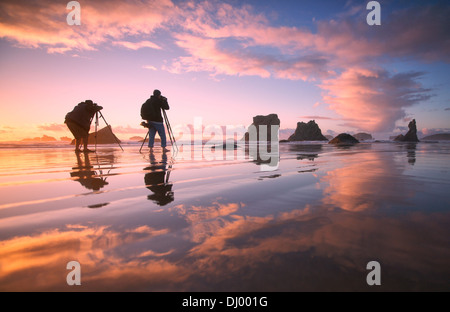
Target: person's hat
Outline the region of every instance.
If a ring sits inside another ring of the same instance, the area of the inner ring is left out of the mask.
[[[157,96],[161,95],[161,91],[156,89],[153,91],[153,95],[156,96]]]
[[[86,100],[85,103],[89,105],[93,105],[94,104],[92,100]]]

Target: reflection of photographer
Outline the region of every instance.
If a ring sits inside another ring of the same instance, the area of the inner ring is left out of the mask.
[[[151,200],[160,206],[164,206],[174,201],[174,193],[172,189],[173,184],[169,183],[169,178],[170,170],[167,169],[167,155],[164,151],[160,162],[156,161],[155,155],[151,151],[150,156],[150,166],[143,169],[150,172],[145,174],[144,180],[147,188],[153,192],[153,194],[149,195],[147,199]]]
[[[71,132],[75,138],[76,152],[81,152],[81,146],[83,143],[84,152],[92,152],[87,148],[88,142],[88,137],[91,124],[93,118],[95,114],[103,108],[95,103],[91,100],[87,100],[80,103],[70,112],[66,114],[65,118],[65,122]]]
[[[97,173],[93,170],[93,166],[90,163],[89,156],[86,152],[84,155],[84,165],[79,153],[77,153],[77,166],[72,168],[74,170],[70,174],[73,178],[86,188],[92,190],[97,191],[109,184],[106,182],[106,178],[96,177]]]

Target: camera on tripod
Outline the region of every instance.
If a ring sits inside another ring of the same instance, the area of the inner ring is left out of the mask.
[[[102,110],[103,108],[104,107],[97,105],[99,104],[94,103],[94,108],[98,111]]]
[[[151,125],[148,123],[143,121],[143,122],[140,123],[140,125],[146,128],[150,128]]]
[[[103,107],[98,105],[98,104],[93,102],[92,100],[86,100],[85,103],[92,109],[96,112],[97,112],[103,109]]]

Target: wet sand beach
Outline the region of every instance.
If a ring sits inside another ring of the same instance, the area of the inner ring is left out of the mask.
[[[24,146],[3,145],[0,150],[0,291],[368,291],[450,291],[450,143],[401,143],[383,142],[341,147],[323,143],[281,143],[276,165],[271,168],[263,167],[261,162],[236,151],[227,159],[189,159],[157,150],[151,156],[145,147],[139,154],[139,144],[126,144],[123,151],[116,145],[98,146],[97,153],[75,154],[72,147],[61,145]],[[65,279],[70,271],[65,267],[69,261],[77,261],[81,267],[81,286],[69,286]],[[381,286],[369,286],[366,281],[369,271],[366,266],[369,261],[378,261],[381,267]]]

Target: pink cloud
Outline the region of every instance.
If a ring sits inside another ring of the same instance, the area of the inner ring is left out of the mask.
[[[228,4],[215,2],[203,2],[195,6],[190,3],[186,4],[182,11],[183,27],[185,31],[175,35],[177,45],[185,50],[190,55],[177,58],[166,69],[172,72],[180,73],[186,71],[208,71],[214,76],[219,74],[232,75],[255,75],[264,78],[272,77],[284,79],[299,80],[308,80],[317,77],[326,77],[330,72],[326,69],[327,59],[314,53],[298,53],[298,47],[305,48],[311,47],[313,35],[308,32],[289,27],[271,27],[268,20],[261,14],[256,14],[250,6],[234,7]],[[270,54],[253,51],[261,47],[276,47],[282,54]]]
[[[334,118],[323,116],[313,115],[311,116],[299,116],[300,119],[319,120],[336,120],[336,118]]]
[[[344,117],[351,119],[345,125],[362,130],[378,132],[393,130],[396,121],[405,117],[405,113],[404,108],[409,107],[419,102],[427,100],[431,97],[428,93],[430,90],[423,88],[417,80],[424,74],[419,72],[403,73],[392,75],[384,69],[371,70],[362,68],[350,68],[337,77],[324,80],[320,86],[325,91],[324,101],[330,105],[330,109],[334,110]]]
[[[324,120],[343,121],[350,121],[352,122],[361,121],[360,119],[350,118],[336,118],[323,116],[315,115],[310,115],[308,116],[299,116],[298,118],[302,119],[315,120]],[[364,121],[363,119],[362,121]]]
[[[277,62],[261,62],[264,67],[269,63],[274,66],[275,77],[289,79],[305,79],[305,75],[309,77],[314,76],[314,69],[318,69],[322,72],[332,74],[336,67],[344,68],[350,65],[372,64],[380,60],[377,58],[387,56],[402,57],[406,56],[419,58],[424,60],[439,59],[449,60],[450,50],[450,43],[445,32],[450,26],[449,18],[450,8],[442,5],[415,7],[393,13],[390,17],[385,19],[383,26],[375,32],[366,24],[365,19],[344,16],[338,20],[326,20],[317,22],[317,32],[293,27],[277,27],[271,26],[268,20],[263,16],[254,12],[250,6],[233,7],[228,4],[204,2],[195,7],[192,11],[187,10],[185,28],[196,36],[211,39],[218,41],[233,38],[240,42],[235,48],[245,51],[259,47],[269,47],[278,49],[282,58],[278,57]],[[305,70],[305,66],[298,66],[305,62],[295,63],[296,58],[303,61],[307,60],[312,69]],[[365,7],[361,5],[359,9],[359,16],[366,13]],[[268,59],[264,56],[253,54],[253,58],[259,57]],[[324,63],[329,67],[323,71]],[[352,7],[353,15],[357,7]],[[291,71],[286,73],[287,66]]]
[[[368,27],[362,15],[365,11],[361,11],[357,18],[346,16],[338,20],[325,20],[317,22],[317,36],[314,37],[316,50],[325,53],[332,50],[331,55],[336,56],[335,60],[337,64],[343,65],[347,64],[354,65],[363,63],[367,64],[380,63],[380,57],[389,57],[408,58],[423,61],[441,61],[450,62],[450,43],[446,29],[450,29],[450,21],[448,17],[450,13],[450,6],[443,4],[430,5],[425,4],[419,7],[413,6],[402,10],[394,11],[384,18],[381,27],[375,29]]]
[[[0,38],[6,38],[15,42],[22,46],[34,48],[41,47],[46,47],[49,53],[63,53],[73,50],[96,50],[100,44],[108,43],[112,40],[130,48],[137,48],[139,44],[126,43],[119,40],[126,36],[149,35],[163,23],[169,21],[172,15],[178,12],[170,0],[127,1],[110,0],[83,2],[81,9],[81,26],[69,26],[66,22],[67,11],[65,6],[50,0],[36,1],[19,1],[5,0],[0,3],[0,8],[4,13],[0,26]],[[149,40],[140,44],[149,47]],[[153,49],[158,47],[154,44]]]
[[[151,65],[145,65],[143,66],[142,67],[142,68],[150,70],[152,70],[156,71],[157,69],[155,66]]]
[[[264,78],[315,81],[325,91],[321,103],[326,103],[346,121],[346,125],[370,131],[393,129],[396,121],[406,116],[404,109],[429,98],[426,91],[418,81],[422,73],[402,73],[394,75],[377,67],[393,58],[412,59],[423,61],[450,61],[450,43],[447,32],[450,27],[450,7],[444,4],[413,6],[407,9],[394,12],[384,18],[382,26],[373,31],[360,17],[367,13],[364,5],[348,7],[346,14],[337,15],[335,20],[316,21],[317,31],[297,27],[273,26],[268,18],[248,5],[233,5],[219,1],[187,2],[173,3],[169,0],[150,0],[134,1],[106,0],[82,3],[82,26],[68,26],[65,21],[65,7],[47,0],[33,2],[6,0],[0,3],[4,15],[0,24],[0,38],[6,38],[26,47],[45,47],[49,53],[65,53],[75,50],[96,50],[104,43],[122,46],[134,50],[144,47],[161,49],[161,44],[148,40],[156,29],[164,29],[184,53],[170,61],[161,69],[174,73],[195,72],[206,72],[216,79],[218,75],[257,76]]]
[[[271,74],[264,68],[262,60],[255,58],[247,58],[238,51],[227,51],[219,48],[219,41],[213,39],[194,36],[187,34],[177,35],[177,45],[186,50],[192,56],[184,56],[178,58],[166,69],[174,73],[194,71],[203,71],[212,72],[214,76],[220,74],[231,75],[255,75],[267,78]]]
[[[152,42],[148,41],[133,42],[123,41],[116,41],[118,42],[113,42],[114,45],[122,46],[129,49],[133,50],[137,50],[143,48],[149,48],[161,50],[162,48],[158,45]]]

